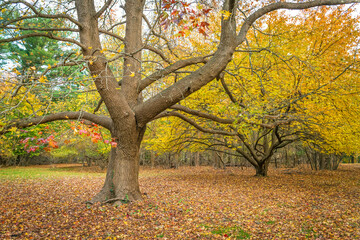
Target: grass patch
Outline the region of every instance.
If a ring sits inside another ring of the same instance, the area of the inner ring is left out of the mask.
[[[276,224],[275,223],[275,221],[270,220],[265,223],[268,225]]]
[[[250,238],[250,234],[245,231],[239,226],[232,226],[224,227],[226,226],[222,226],[218,227],[211,228],[214,229],[210,232],[215,235],[220,235],[226,237],[231,237],[237,239],[246,239]]]
[[[16,166],[14,167],[8,167],[0,168],[0,179],[31,179],[42,178],[65,177],[71,177],[94,176],[101,176],[105,177],[106,170],[100,170],[100,168],[95,166],[93,167],[84,167],[80,164],[56,164],[52,165],[41,165],[21,167]],[[152,177],[160,177],[173,176],[178,173],[170,170],[166,171],[157,169],[145,168],[141,169],[139,174],[141,178]]]
[[[316,232],[314,231],[313,227],[303,226],[301,230],[301,232],[305,233],[306,235],[304,236],[308,239],[309,238],[316,238],[317,236]]]
[[[57,167],[52,168],[43,166],[45,167],[14,167],[0,168],[0,179],[29,179],[40,178],[65,177],[69,177],[76,176],[74,177],[85,176],[103,176],[103,173],[98,173],[74,171],[75,168],[71,167],[63,167],[65,168]]]

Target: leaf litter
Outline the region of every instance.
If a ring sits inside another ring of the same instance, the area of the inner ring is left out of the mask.
[[[224,170],[216,170],[210,167],[182,167],[178,169],[146,169],[141,171],[140,178],[141,189],[144,194],[144,200],[116,206],[95,204],[91,205],[84,204],[101,189],[105,176],[63,176],[32,179],[33,178],[0,179],[0,239],[7,239],[360,239],[360,169],[343,166],[337,171],[329,171],[311,172],[307,170],[286,174],[281,170],[272,170],[267,178],[254,177],[251,169],[228,168]]]

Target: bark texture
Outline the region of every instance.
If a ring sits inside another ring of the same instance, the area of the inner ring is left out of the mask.
[[[256,166],[255,167],[256,171],[256,175],[254,176],[266,177],[268,174],[268,167],[270,162],[270,158],[269,160],[262,162],[261,162]]]

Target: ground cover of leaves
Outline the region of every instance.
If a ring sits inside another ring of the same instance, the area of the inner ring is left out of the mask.
[[[104,179],[104,174],[58,175],[53,177],[17,178],[0,178],[0,239],[360,239],[360,166],[352,166],[341,166],[338,171],[327,171],[313,172],[302,169],[284,170],[286,169],[271,170],[269,176],[265,178],[253,177],[254,170],[250,169],[228,168],[224,170],[216,170],[210,167],[182,167],[178,169],[142,169],[140,176],[141,187],[145,201],[125,204],[117,207],[108,205],[88,205],[84,203],[100,190]]]

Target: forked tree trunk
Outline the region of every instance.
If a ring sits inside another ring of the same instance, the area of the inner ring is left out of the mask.
[[[122,84],[120,90],[118,82],[111,70],[102,51],[98,26],[98,17],[95,7],[94,0],[79,0],[75,2],[79,21],[84,25],[79,29],[80,39],[81,43],[87,47],[82,49],[84,56],[90,61],[88,66],[99,94],[104,102],[112,120],[112,125],[109,129],[113,139],[115,139],[117,146],[111,150],[111,158],[109,162],[105,183],[102,190],[90,202],[115,202],[141,200],[141,196],[138,179],[140,146],[145,129],[145,124],[138,128],[134,109],[136,105],[142,103],[141,93],[138,92],[138,83],[141,78],[140,69],[141,71],[141,50],[143,46],[142,41],[142,12],[145,1],[140,0],[126,1],[125,7],[126,19],[127,17],[124,44],[125,42],[125,54],[123,68]]]
[[[268,166],[270,162],[270,159],[268,159],[264,161],[258,163],[258,166],[255,166],[256,171],[256,175],[254,176],[267,176],[268,174]]]

